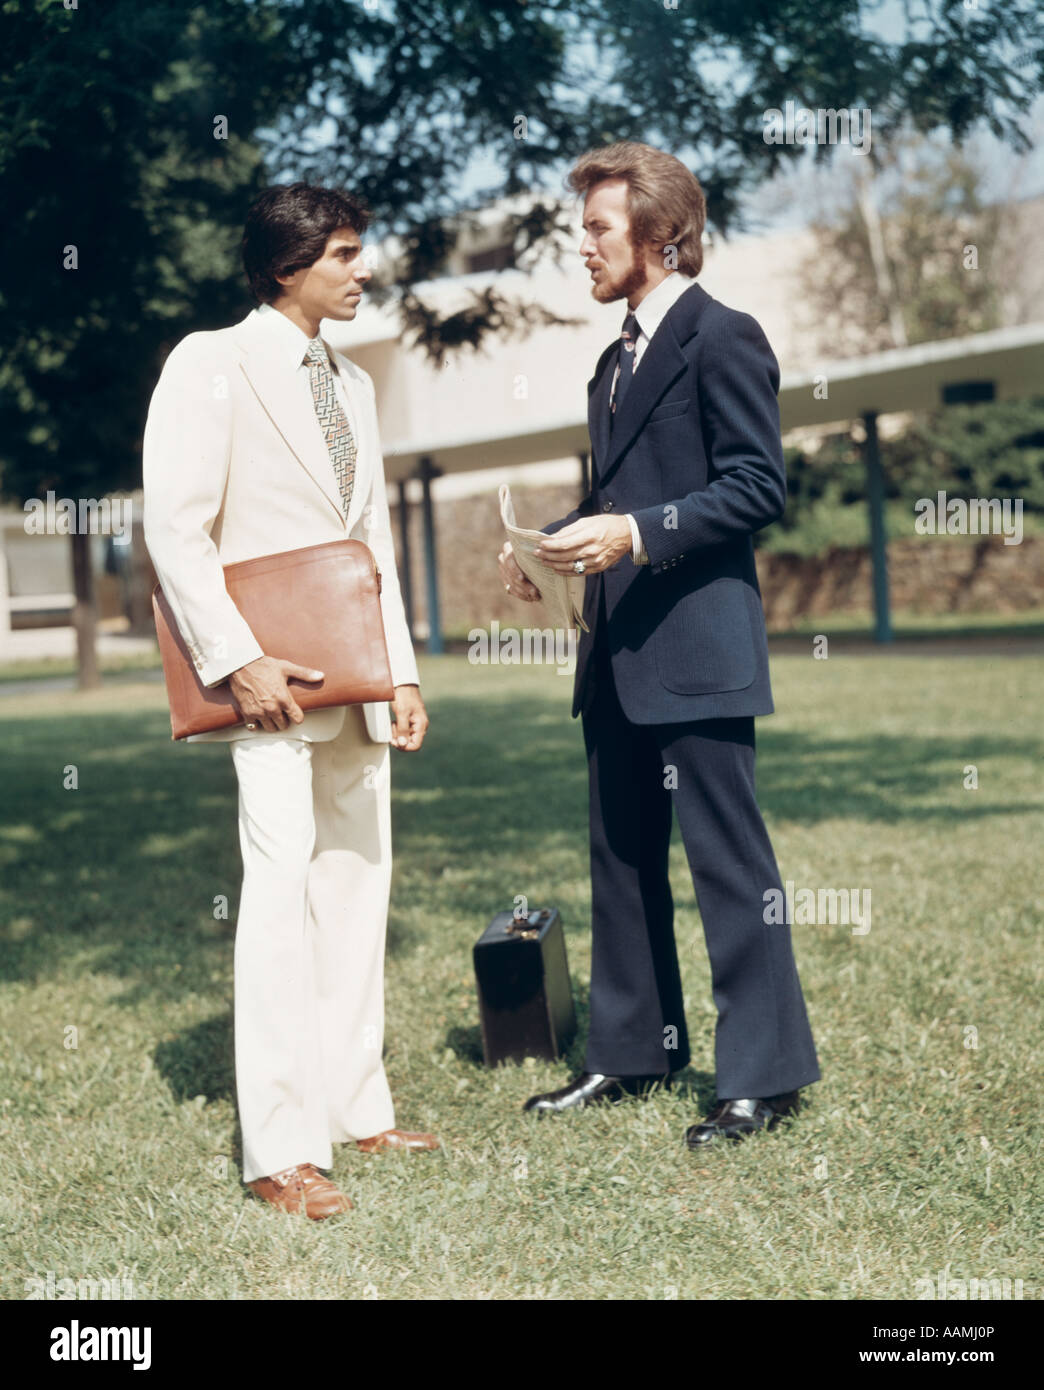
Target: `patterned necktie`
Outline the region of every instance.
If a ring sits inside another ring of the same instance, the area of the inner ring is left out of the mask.
[[[316,415],[323,434],[341,493],[345,517],[349,515],[357,455],[357,447],[351,427],[337,396],[334,380],[327,351],[320,338],[310,340],[305,357],[308,366],[312,396]]]
[[[622,402],[634,376],[635,352],[639,330],[636,318],[633,313],[629,313],[625,319],[622,331],[618,359],[619,370],[614,385],[610,407],[613,416],[616,412],[618,407]]]

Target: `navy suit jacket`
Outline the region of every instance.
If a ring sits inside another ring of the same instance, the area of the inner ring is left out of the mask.
[[[593,644],[603,586],[611,671],[622,708],[630,722],[648,724],[773,713],[764,618],[751,535],[783,515],[787,491],[777,403],[780,368],[756,319],[724,306],[695,283],[677,299],[649,341],[610,430],[609,397],[618,351],[617,341],[602,353],[589,386],[589,427],[592,449],[592,490],[577,509],[543,529],[550,535],[576,520],[601,513],[634,514],[651,563],[636,567],[628,555],[607,571],[587,579],[584,616],[592,632],[580,634],[572,716],[586,709],[594,688]]]

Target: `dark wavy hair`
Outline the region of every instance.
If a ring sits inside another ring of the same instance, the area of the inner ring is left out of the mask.
[[[619,142],[589,151],[579,159],[567,177],[567,187],[577,194],[586,194],[593,185],[606,179],[623,179],[628,185],[627,204],[632,245],[637,248],[645,242],[661,248],[670,244],[677,248],[677,268],[684,274],[698,277],[703,263],[702,236],[706,220],[706,202],[700,183],[688,168],[675,156],[640,142]]]
[[[263,191],[249,209],[241,241],[243,265],[252,291],[260,303],[272,303],[284,292],[275,275],[288,275],[315,263],[322,255],[329,237],[340,228],[347,226],[360,234],[368,227],[370,215],[362,201],[343,190],[297,182],[287,185],[276,185]]]

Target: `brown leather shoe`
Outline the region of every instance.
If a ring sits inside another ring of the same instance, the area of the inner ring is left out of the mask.
[[[373,1154],[390,1150],[404,1150],[410,1152],[415,1152],[439,1149],[440,1145],[435,1136],[427,1133],[409,1132],[393,1129],[369,1138],[356,1141],[356,1147],[364,1153]]]
[[[310,1219],[319,1220],[351,1210],[354,1204],[311,1164],[303,1164],[246,1184],[258,1197],[289,1213],[296,1213],[302,1209]]]

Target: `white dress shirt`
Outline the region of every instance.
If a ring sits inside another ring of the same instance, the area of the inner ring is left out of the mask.
[[[304,357],[311,340],[293,321],[270,304],[261,304],[258,310],[270,332],[286,343],[286,369],[295,379],[294,389],[306,399],[310,408],[314,411],[309,369]],[[344,411],[353,435],[358,441],[358,433],[350,402],[336,363],[330,355],[328,346],[323,339],[326,348],[338,401]]]
[[[670,309],[681,295],[695,282],[695,278],[674,270],[658,285],[646,295],[633,312],[639,329],[634,352],[633,371],[636,375],[642,357],[649,342]],[[630,525],[632,541],[632,559],[635,564],[648,564],[648,559],[638,527],[633,515],[628,513],[626,517]],[[620,368],[617,362],[611,392],[611,399],[615,394]]]

